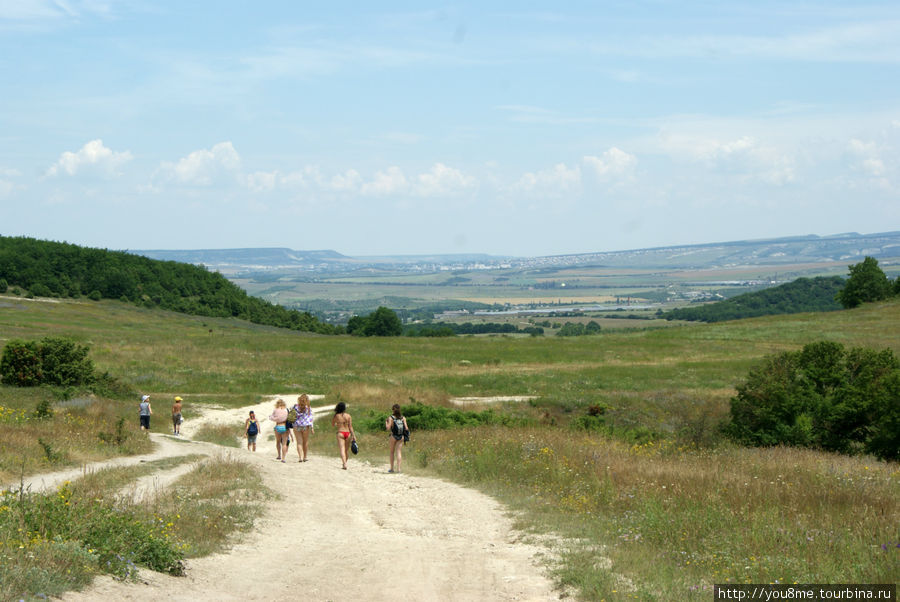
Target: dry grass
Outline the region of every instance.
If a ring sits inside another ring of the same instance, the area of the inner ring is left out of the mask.
[[[684,599],[693,591],[708,597],[712,583],[849,583],[894,583],[900,573],[900,534],[896,518],[900,513],[900,468],[897,464],[788,448],[699,450],[665,441],[636,445],[555,430],[484,429],[418,434],[409,455],[420,466],[478,485],[523,511],[523,525],[540,532],[555,530],[574,538],[572,547],[563,551],[558,575],[562,583],[579,588],[583,596],[593,599],[637,596],[641,599]],[[612,592],[624,582],[632,584],[629,592]],[[611,562],[609,570],[596,569]]]
[[[32,409],[0,406],[0,440],[4,441],[0,449],[0,482],[13,482],[21,475],[57,470],[67,466],[75,466],[121,455],[131,455],[148,452],[152,446],[147,436],[139,430],[136,416],[124,423],[123,435],[125,439],[119,444],[105,442],[99,437],[100,433],[116,434],[117,428],[116,423],[120,416],[120,410],[127,413],[127,407],[114,402],[94,401],[85,406],[54,410],[52,417],[41,419],[36,417]]]

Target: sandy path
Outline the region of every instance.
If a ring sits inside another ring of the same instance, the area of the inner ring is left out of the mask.
[[[273,445],[267,440],[272,425],[263,423],[259,449],[255,454],[242,449],[225,451],[217,445],[174,442],[169,436],[152,435],[160,447],[152,456],[112,461],[119,465],[170,455],[228,453],[248,461],[260,474],[266,486],[279,495],[262,510],[253,531],[246,534],[227,552],[187,561],[187,576],[178,578],[143,570],[138,583],[124,583],[100,576],[87,591],[67,593],[62,599],[72,601],[110,599],[147,600],[268,600],[281,597],[317,600],[559,600],[538,561],[548,550],[521,542],[501,504],[481,493],[436,479],[387,473],[387,462],[374,466],[351,458],[349,470],[341,470],[338,457],[313,455],[307,463],[299,463],[292,448],[287,463],[275,461]],[[261,419],[269,414],[273,403],[269,401],[236,410],[212,409],[182,425],[185,440],[203,422],[240,422],[253,408]],[[162,488],[180,472],[173,470],[144,482]],[[45,487],[63,481],[58,474],[36,477]],[[324,423],[316,436],[333,436]],[[404,583],[400,592],[396,584],[399,576]]]

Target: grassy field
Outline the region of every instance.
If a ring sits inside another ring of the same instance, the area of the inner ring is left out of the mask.
[[[739,449],[720,440],[716,427],[726,414],[734,388],[761,357],[825,338],[851,346],[900,349],[900,302],[874,304],[850,311],[770,317],[726,323],[609,332],[587,337],[466,337],[435,339],[370,339],[309,335],[241,323],[139,309],[112,302],[44,302],[4,299],[0,311],[0,341],[62,334],[88,345],[97,367],[122,379],[138,392],[186,397],[185,412],[194,404],[213,403],[233,407],[256,401],[260,395],[299,391],[326,395],[325,404],[344,399],[360,417],[414,400],[446,408],[455,396],[536,395],[533,401],[490,406],[516,426],[486,426],[415,433],[406,455],[409,467],[480,487],[508,503],[535,538],[560,537],[560,560],[553,566],[558,579],[586,599],[708,599],[710,584],[729,582],[896,582],[900,577],[900,467],[896,464],[794,449]],[[28,472],[79,462],[89,454],[120,453],[93,444],[58,443],[58,459],[52,464],[30,428],[40,423],[29,418],[37,403],[54,392],[0,387],[0,437],[21,436],[15,452],[0,450],[3,471],[16,475],[24,448],[29,450]],[[593,406],[605,407],[605,429],[591,432],[571,428]],[[381,461],[387,449],[381,434],[365,433],[364,456]],[[107,400],[110,429],[119,408],[132,419],[134,400]],[[315,437],[314,448],[333,453],[331,437]],[[59,409],[60,420],[71,414],[96,410]]]

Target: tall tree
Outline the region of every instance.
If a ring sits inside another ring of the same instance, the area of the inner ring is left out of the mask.
[[[866,256],[863,262],[849,266],[850,277],[842,290],[837,293],[836,298],[845,308],[853,308],[858,306],[862,303],[884,300],[891,295],[891,288],[890,283],[885,274],[878,265],[878,261],[872,257]]]

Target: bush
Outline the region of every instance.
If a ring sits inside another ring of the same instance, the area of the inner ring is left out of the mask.
[[[46,337],[38,342],[32,341],[11,340],[5,347],[0,362],[0,382],[17,386],[35,386],[45,384],[68,387],[92,384],[95,379],[93,363],[87,356],[89,350],[87,346],[78,345],[69,339],[57,337]]]
[[[855,348],[848,351],[839,343],[823,341],[806,345],[800,352],[788,352],[764,359],[763,365],[751,370],[745,382],[737,386],[738,395],[731,400],[731,420],[725,429],[728,435],[742,443],[758,446],[782,444],[815,447],[843,453],[868,452],[884,459],[897,459],[900,455],[900,363],[890,349],[879,351],[863,348]]]
[[[31,286],[30,291],[32,295],[39,297],[50,297],[52,294],[51,290],[45,285],[41,283],[36,283]]]
[[[0,383],[22,387],[37,386],[43,382],[39,349],[37,343],[33,341],[10,340],[6,345],[0,358]]]

